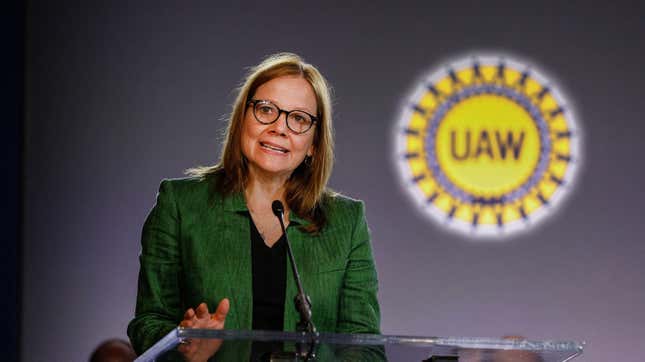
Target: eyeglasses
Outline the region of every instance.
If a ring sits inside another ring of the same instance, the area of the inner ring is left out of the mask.
[[[271,124],[278,120],[281,113],[285,113],[286,117],[286,123],[288,128],[295,133],[302,134],[308,131],[318,120],[318,118],[304,111],[296,110],[287,111],[281,109],[271,102],[266,100],[251,100],[246,104],[249,106],[253,106],[253,113],[257,121],[266,125]]]

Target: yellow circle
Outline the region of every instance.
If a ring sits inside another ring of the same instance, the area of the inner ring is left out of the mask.
[[[435,148],[439,167],[453,184],[462,190],[479,197],[500,197],[522,185],[530,178],[535,169],[540,156],[540,134],[530,115],[521,105],[510,99],[499,95],[483,94],[470,97],[458,103],[449,110],[442,119],[436,133]]]

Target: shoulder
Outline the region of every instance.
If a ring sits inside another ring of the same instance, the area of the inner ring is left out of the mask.
[[[178,178],[170,178],[162,180],[160,186],[160,190],[171,192],[174,194],[180,194],[199,192],[204,190],[208,191],[209,180],[204,177],[194,177],[190,177]]]
[[[337,193],[327,193],[322,201],[321,205],[324,211],[326,219],[326,223],[322,230],[321,235],[327,240],[331,240],[336,243],[335,250],[344,250],[348,253],[370,240],[369,229],[365,213],[365,205],[363,201]]]
[[[360,208],[364,203],[362,200],[356,199],[338,192],[332,191],[330,190],[325,192],[322,198],[322,202],[324,207],[332,209]]]
[[[196,202],[208,200],[210,194],[212,189],[212,180],[208,177],[186,177],[182,178],[177,178],[163,179],[160,184],[158,197],[164,197],[173,199],[180,204]]]
[[[327,191],[321,201],[321,205],[326,217],[330,223],[335,223],[342,220],[355,222],[358,219],[364,219],[365,210],[364,201],[350,197],[337,192]]]

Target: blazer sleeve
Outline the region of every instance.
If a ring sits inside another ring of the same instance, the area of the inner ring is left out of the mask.
[[[351,236],[351,241],[348,261],[342,286],[340,293],[339,316],[337,323],[337,333],[365,333],[380,334],[380,310],[377,298],[378,282],[366,218],[363,202],[354,203],[355,207],[355,223]]]
[[[183,313],[180,288],[181,263],[179,243],[180,233],[178,208],[172,191],[172,182],[164,179],[160,186],[155,205],[149,214],[144,224],[141,238],[140,269],[138,279],[138,289],[135,316],[128,326],[128,335],[137,354],[141,354],[178,325],[182,318]]]

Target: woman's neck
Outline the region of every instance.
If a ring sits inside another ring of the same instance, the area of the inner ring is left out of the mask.
[[[263,177],[257,174],[250,174],[245,189],[245,197],[247,205],[252,212],[271,212],[271,205],[274,200],[279,200],[285,205],[285,209],[287,208],[285,200],[285,186],[287,178],[273,177]]]

